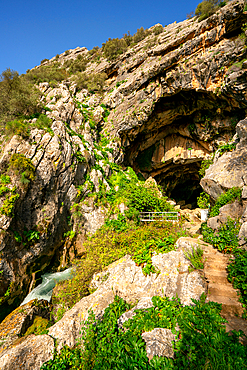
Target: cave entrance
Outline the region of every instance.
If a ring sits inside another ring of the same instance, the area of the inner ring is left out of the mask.
[[[182,209],[184,205],[192,209],[198,208],[197,207],[197,199],[202,191],[202,189],[200,185],[198,180],[188,180],[184,182],[177,184],[170,194],[170,198],[174,199],[177,203],[182,202],[182,200],[184,204],[180,205]]]

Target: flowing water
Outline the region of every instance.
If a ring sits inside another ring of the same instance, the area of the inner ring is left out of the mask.
[[[52,294],[52,291],[55,286],[57,282],[67,280],[71,278],[72,278],[73,274],[72,273],[72,267],[61,272],[51,273],[47,273],[43,275],[42,276],[42,283],[40,284],[31,291],[25,298],[21,305],[23,305],[36,298],[39,300],[44,299],[50,302]]]

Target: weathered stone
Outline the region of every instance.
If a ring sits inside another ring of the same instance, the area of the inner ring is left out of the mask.
[[[161,356],[170,358],[174,358],[174,355],[173,344],[175,341],[176,335],[173,334],[170,329],[159,328],[155,328],[155,329],[149,332],[146,332],[142,333],[142,337],[146,344],[146,349],[147,355],[150,361],[154,356]]]
[[[45,318],[50,318],[51,305],[47,301],[43,300],[38,301],[37,299],[19,307],[12,312],[4,319],[0,325],[0,357],[2,352],[11,345],[22,335],[23,335],[32,324],[36,316],[41,316]]]
[[[202,293],[206,291],[206,286],[198,271],[194,271],[189,274],[188,268],[191,264],[184,256],[184,250],[191,251],[192,246],[198,245],[196,240],[191,238],[180,238],[177,242],[178,250],[163,254],[159,254],[152,257],[152,264],[161,272],[157,274],[144,275],[140,266],[136,266],[135,262],[128,255],[110,265],[107,269],[102,272],[95,275],[91,284],[91,288],[98,288],[94,293],[87,297],[82,298],[72,309],[67,312],[61,320],[49,329],[49,334],[53,337],[59,340],[58,349],[65,345],[73,346],[76,342],[81,326],[82,321],[87,319],[89,309],[93,310],[96,316],[100,317],[108,305],[113,302],[115,294],[132,304],[140,300],[140,305],[148,307],[151,303],[150,298],[155,295],[164,295],[171,298],[177,295],[181,300],[182,304],[192,304],[191,298],[199,299]]]
[[[53,358],[53,353],[55,348],[54,341],[50,336],[46,335],[41,335],[37,336],[31,335],[22,341],[21,338],[19,344],[17,343],[13,346],[3,351],[0,355],[0,370],[31,370],[39,370],[43,363]]]
[[[246,119],[239,122],[236,127],[237,131],[240,141],[235,150],[225,153],[220,157],[207,169],[204,177],[200,183],[206,193],[207,192],[215,201],[224,190],[231,189],[232,187],[236,187],[240,188],[247,184],[247,175],[246,177],[247,161],[246,145],[247,135],[247,119]]]
[[[243,209],[241,203],[237,200],[231,204],[227,204],[219,209],[219,215],[208,219],[207,224],[207,226],[213,229],[214,230],[218,230],[222,225],[226,223],[228,218],[235,219],[239,218],[242,214],[243,213]]]
[[[242,247],[247,250],[247,222],[244,222],[241,227],[239,233],[239,245]]]
[[[137,305],[130,310],[121,315],[119,319],[118,320],[118,325],[122,330],[123,328],[123,324],[130,319],[135,316],[135,310],[140,309],[144,309],[152,307],[153,305],[152,301],[150,297],[143,297],[138,301]]]

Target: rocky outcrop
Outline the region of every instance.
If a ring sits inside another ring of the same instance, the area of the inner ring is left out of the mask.
[[[207,169],[204,177],[200,183],[204,191],[208,193],[213,201],[214,201],[224,192],[234,187],[242,188],[242,194],[240,203],[237,199],[234,203],[226,205],[220,208],[220,212],[218,216],[213,217],[208,220],[207,225],[216,231],[226,222],[228,217],[233,219],[240,218],[242,225],[239,234],[239,245],[245,248],[247,247],[247,221],[246,216],[247,198],[246,189],[247,179],[246,177],[247,161],[246,142],[247,140],[247,118],[238,122],[236,130],[239,143],[236,145],[236,149],[225,153],[221,156],[216,155],[213,164]]]
[[[201,185],[204,190],[210,195],[212,199],[216,200],[220,194],[229,189],[233,187],[241,188],[245,186],[247,182],[246,173],[247,159],[246,146],[247,134],[246,136],[247,124],[247,118],[239,122],[236,127],[236,131],[239,139],[239,143],[237,144],[236,149],[225,153],[219,157],[216,156],[214,163],[207,169],[204,177],[201,181]],[[246,197],[245,192],[243,195],[245,200]]]
[[[214,301],[222,304],[222,313],[230,323],[226,324],[227,330],[240,329],[247,333],[246,320],[234,317],[242,313],[242,307],[238,300],[237,292],[227,280],[227,274],[226,270],[229,258],[216,250],[211,246],[198,239],[181,237],[177,242],[177,250],[168,253],[153,256],[152,262],[155,267],[160,269],[160,274],[143,275],[141,267],[136,266],[128,255],[113,263],[103,272],[94,276],[92,285],[98,289],[89,296],[83,298],[71,309],[65,313],[64,317],[49,329],[48,335],[35,336],[31,335],[19,342],[11,344],[0,353],[0,369],[5,370],[10,369],[16,360],[16,369],[22,363],[23,369],[39,369],[42,363],[51,358],[54,347],[53,339],[56,339],[58,352],[65,344],[72,348],[78,339],[84,322],[88,317],[90,308],[93,311],[97,319],[101,318],[106,307],[114,301],[115,293],[131,303],[138,301],[136,305],[129,311],[120,316],[118,324],[120,330],[129,330],[123,327],[123,323],[135,316],[135,310],[146,309],[153,306],[151,298],[156,294],[171,297],[177,294],[183,304],[192,304],[190,297],[198,299],[203,292],[207,294],[207,301]],[[176,339],[176,335],[169,329],[155,328],[151,331],[142,333],[142,337],[146,344],[147,355],[150,360],[155,355],[174,358],[173,343]],[[189,270],[190,262],[185,258],[184,251],[190,251],[199,245],[204,251],[205,266],[203,271]],[[176,326],[175,331],[179,331],[180,327]]]
[[[43,363],[53,358],[53,354],[55,348],[53,339],[47,335],[39,335],[41,336],[30,335],[26,340],[15,346],[7,349],[0,354],[0,362],[1,370],[12,370],[14,365],[15,370],[39,370]]]
[[[177,250],[164,254],[159,254],[152,257],[152,263],[159,270],[159,274],[144,275],[140,266],[136,266],[135,262],[131,260],[130,256],[126,256],[110,265],[106,270],[94,276],[91,286],[98,289],[93,293],[81,299],[74,307],[65,313],[64,317],[49,329],[48,335],[42,335],[35,338],[30,336],[19,344],[13,345],[10,343],[7,349],[0,353],[0,367],[2,370],[9,369],[16,356],[19,362],[22,360],[26,370],[32,363],[34,369],[38,369],[41,364],[49,359],[54,348],[54,344],[51,337],[57,340],[57,349],[59,350],[65,345],[72,347],[76,344],[83,322],[88,319],[89,309],[93,310],[96,317],[99,318],[103,315],[105,308],[113,301],[116,294],[128,302],[139,302],[131,311],[126,313],[119,320],[120,328],[125,321],[134,315],[134,310],[153,306],[151,299],[154,295],[159,295],[172,297],[177,295],[181,300],[182,304],[191,305],[191,298],[199,299],[202,293],[206,293],[206,285],[201,275],[198,271],[189,272],[190,262],[185,258],[184,251],[191,251],[192,246],[196,247],[197,241],[191,238],[180,238],[177,242]],[[158,329],[152,332],[144,333],[143,338],[146,343],[148,356],[151,358],[157,354],[164,356],[173,357],[172,342],[175,338],[170,330]],[[42,341],[46,347],[42,358],[40,355],[41,351],[36,349]],[[24,356],[28,353],[27,357]]]
[[[209,218],[207,222],[207,226],[214,230],[219,230],[223,225],[227,223],[227,219],[230,217],[232,219],[236,219],[240,218],[243,212],[243,207],[241,203],[237,200],[236,201],[230,204],[228,204],[224,206],[219,209],[219,215],[214,217]]]
[[[59,322],[49,329],[49,334],[59,340],[58,349],[65,345],[74,346],[80,330],[80,325],[81,319],[86,320],[88,316],[88,309],[93,309],[95,315],[99,317],[107,306],[113,302],[115,294],[129,302],[135,302],[141,300],[150,298],[155,295],[163,295],[173,298],[177,293],[183,304],[191,304],[191,298],[198,299],[205,290],[205,285],[198,271],[188,272],[188,268],[191,264],[184,256],[183,249],[187,249],[196,244],[195,239],[180,238],[177,244],[179,246],[177,250],[164,254],[160,254],[152,257],[152,264],[161,272],[157,275],[153,274],[147,276],[143,275],[142,268],[136,265],[130,256],[126,256],[120,260],[113,263],[103,272],[95,275],[91,283],[91,288],[98,288],[91,296],[85,297],[70,310],[69,310]]]
[[[244,0],[233,0],[203,22],[195,18],[166,26],[158,36],[151,28],[149,36],[129,49],[112,62],[106,61],[101,51],[101,61],[95,62],[84,47],[71,50],[44,64],[52,63],[58,59],[63,65],[67,59],[75,59],[78,54],[87,58],[86,75],[104,73],[108,76],[101,94],[94,94],[85,89],[79,91],[71,78],[54,88],[45,82],[39,85],[46,114],[52,121],[50,129],[31,128],[29,136],[14,136],[11,140],[3,137],[0,164],[1,174],[9,174],[11,178],[11,191],[16,187],[17,197],[12,212],[3,212],[0,219],[0,272],[0,293],[1,301],[0,320],[16,307],[37,282],[42,272],[55,264],[64,266],[77,255],[83,254],[82,242],[87,232],[93,232],[104,223],[104,211],[94,201],[102,189],[109,190],[108,178],[111,174],[114,163],[132,166],[143,178],[154,177],[167,193],[177,200],[186,199],[187,204],[194,204],[200,189],[198,171],[202,159],[207,157],[220,142],[228,142],[232,136],[236,122],[245,117],[246,101],[245,36],[242,29],[247,19],[247,15],[244,11]],[[28,183],[20,168],[18,175],[9,165],[12,154],[23,155],[31,161],[35,168],[34,179]],[[242,166],[233,158],[231,163],[237,166],[234,170],[244,184],[245,155],[242,150]],[[229,167],[229,156],[233,154],[218,159],[224,168]],[[220,186],[215,186],[214,197],[226,186],[226,178]],[[238,125],[239,135],[244,132],[244,126]],[[0,198],[0,207],[4,206],[6,197]],[[238,182],[231,173],[231,183]],[[34,125],[36,118],[29,123]]]

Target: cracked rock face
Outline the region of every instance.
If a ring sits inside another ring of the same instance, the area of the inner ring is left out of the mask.
[[[184,251],[192,250],[192,246],[196,247],[197,241],[191,238],[180,238],[177,242],[177,250],[164,254],[155,255],[152,259],[153,265],[160,270],[160,274],[152,274],[149,276],[144,276],[141,267],[137,266],[128,255],[112,264],[102,273],[95,275],[92,282],[92,287],[98,288],[94,293],[81,299],[73,308],[66,312],[62,319],[49,329],[49,335],[33,336],[29,336],[22,342],[14,346],[11,344],[0,353],[0,367],[5,370],[9,369],[15,358],[17,358],[17,365],[21,364],[21,358],[26,369],[32,365],[34,369],[38,369],[40,365],[52,357],[51,354],[54,347],[53,338],[57,340],[57,349],[60,350],[65,344],[72,348],[76,344],[84,321],[88,319],[88,311],[92,309],[97,319],[101,318],[106,307],[114,301],[115,293],[128,302],[134,302],[138,300],[137,305],[131,310],[120,317],[118,324],[121,328],[123,323],[135,314],[134,310],[151,307],[152,305],[151,296],[158,295],[172,297],[177,294],[183,304],[192,305],[191,298],[199,299],[202,293],[206,293],[206,285],[198,271],[194,271],[189,274],[188,268],[191,263],[185,258]],[[170,330],[157,328],[150,332],[143,333],[143,339],[145,340],[147,353],[150,359],[155,355],[162,356],[173,357],[172,342],[176,339]]]
[[[238,136],[240,140],[236,147],[233,151],[224,153],[221,157],[215,159],[214,163],[207,169],[204,177],[201,181],[201,185],[205,192],[207,192],[215,201],[218,196],[226,190],[228,190],[233,187],[237,187],[242,188],[247,184],[247,177],[246,173],[247,165],[247,156],[246,147],[247,137],[246,133],[247,129],[247,119],[245,119],[240,121],[237,125],[236,129]],[[244,198],[245,196],[244,192],[243,194]]]
[[[16,203],[13,217],[0,215],[0,272],[0,296],[1,300],[0,320],[21,302],[24,297],[37,282],[43,272],[55,263],[65,265],[68,260],[81,253],[81,241],[87,232],[93,232],[104,223],[104,210],[99,209],[92,203],[84,204],[75,217],[73,211],[85,193],[90,194],[90,183],[85,184],[88,177],[96,193],[101,182],[108,188],[107,178],[112,174],[110,166],[104,164],[104,159],[99,148],[99,131],[109,136],[107,155],[109,162],[131,166],[146,179],[152,175],[168,194],[179,201],[179,193],[188,198],[186,203],[193,204],[194,198],[188,199],[201,191],[198,174],[201,161],[215,149],[218,143],[225,143],[231,139],[236,122],[245,117],[247,105],[246,90],[246,50],[241,28],[247,20],[247,15],[244,11],[244,0],[234,0],[207,19],[201,22],[196,18],[169,25],[158,35],[151,34],[113,62],[109,62],[103,58],[99,63],[93,62],[88,64],[85,73],[106,73],[107,78],[102,96],[83,90],[77,91],[74,82],[66,81],[53,88],[47,83],[40,84],[42,103],[48,108],[47,115],[52,121],[51,131],[32,129],[29,138],[22,139],[16,136],[6,143],[3,139],[0,163],[1,172],[7,171],[12,153],[24,154],[35,165],[35,180],[24,186],[16,174],[11,173],[12,183],[20,196]],[[219,157],[219,166],[229,169],[231,162],[236,175],[223,179],[218,179],[211,196],[214,197],[230,184],[245,183],[245,149],[238,147],[242,154],[236,159],[232,153]],[[26,231],[39,231],[39,238],[28,245],[23,243],[14,232],[22,233]],[[78,48],[58,57],[62,64],[68,59],[75,59],[77,55],[87,56],[86,48]],[[97,125],[93,129],[90,120],[85,120],[82,112],[78,107],[78,103],[87,105]],[[75,243],[64,243],[64,233],[82,231]],[[244,135],[244,125],[238,125],[238,136]],[[109,112],[106,123],[102,102]],[[77,189],[83,185],[83,191]],[[99,171],[98,165],[105,173]]]
[[[139,302],[136,308],[149,307],[152,305],[151,298],[155,295],[167,296],[171,298],[177,294],[183,304],[188,305],[192,304],[191,298],[199,299],[202,293],[206,293],[206,286],[203,279],[198,271],[188,272],[188,268],[191,263],[185,258],[183,250],[192,250],[190,246],[197,246],[196,239],[186,238],[180,238],[177,242],[177,250],[164,254],[153,256],[152,261],[153,265],[161,271],[158,275],[152,274],[144,277],[141,266],[136,266],[134,261],[128,255],[110,265],[106,270],[101,273],[95,275],[91,284],[91,288],[98,288],[95,292],[89,296],[81,299],[72,309],[65,313],[63,318],[49,329],[49,334],[59,340],[58,349],[65,345],[74,346],[81,327],[81,321],[88,319],[88,310],[92,309],[97,317],[101,317],[106,307],[113,302],[115,294],[116,294],[128,302]],[[125,320],[133,316],[133,309],[122,318],[119,323],[120,327]]]

